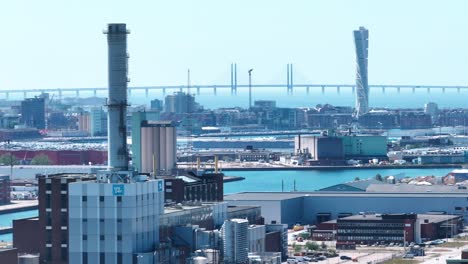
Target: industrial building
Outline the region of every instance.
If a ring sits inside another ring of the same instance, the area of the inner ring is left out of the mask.
[[[36,97],[34,98],[27,98],[21,102],[21,122],[28,127],[40,129],[46,129],[45,108],[45,98],[41,97]]]
[[[338,192],[330,191],[328,192],[249,192],[225,195],[224,200],[230,205],[259,205],[266,224],[273,223],[283,223],[291,226],[297,223],[310,224],[316,224],[345,216],[356,215],[362,212],[378,212],[382,214],[409,213],[424,214],[430,212],[440,212],[452,215],[462,216],[466,225],[468,222],[468,204],[466,192],[439,192],[435,191],[431,192],[417,191],[399,193],[395,192]]]
[[[11,203],[10,202],[10,191],[11,183],[10,176],[8,175],[0,175],[0,205],[7,204]]]
[[[223,180],[224,174],[220,173],[202,173],[199,175],[190,172],[189,174],[177,176],[157,176],[156,179],[163,179],[165,183],[165,201],[169,203],[173,202],[180,203],[184,201],[214,202],[223,200],[223,196],[224,184]]]
[[[369,103],[369,97],[368,74],[368,49],[369,41],[368,43],[369,34],[368,30],[361,26],[358,30],[353,31],[354,36],[354,40],[356,55],[356,116],[359,118],[363,114],[368,113]]]
[[[319,241],[332,240],[337,240],[337,246],[347,248],[352,247],[357,244],[394,243],[400,244],[414,242],[419,243],[432,240],[452,237],[462,231],[463,221],[461,216],[440,214],[435,213],[433,214],[387,214],[365,213],[363,212],[357,215],[345,216],[336,219],[318,224],[316,229],[312,231],[312,236]]]
[[[13,247],[17,249],[19,254],[29,254],[33,253],[38,255],[41,250],[41,246],[44,247],[45,245],[39,241],[41,240],[38,236],[38,239],[31,239],[31,234],[38,232],[39,228],[39,217],[32,217],[34,218],[17,219],[13,220]]]
[[[176,156],[177,152],[177,147],[176,142],[177,138],[175,124],[169,121],[168,122],[160,121],[145,121],[147,120],[141,122],[141,133],[140,146],[135,146],[134,150],[140,151],[132,154],[135,156],[140,156],[135,160],[140,162],[140,164],[135,164],[141,173],[153,173],[156,175],[171,175],[176,167],[177,160]]]
[[[387,138],[384,136],[358,135],[334,136],[335,135],[321,136],[302,135],[295,137],[295,149],[297,154],[310,154],[312,159],[317,160],[335,160],[352,159],[367,160],[375,158],[382,159],[387,159]]]
[[[383,242],[388,244],[391,243],[415,242],[415,236],[418,231],[416,227],[417,216],[414,214],[360,214],[337,219],[337,247],[341,244],[371,244]]]
[[[106,263],[105,261],[113,263],[133,263],[135,258],[142,258],[142,263],[153,262],[155,246],[159,244],[159,220],[164,211],[164,186],[162,180],[148,180],[143,179],[132,182],[117,181],[113,183],[89,181],[69,184],[69,191],[69,263]],[[122,175],[122,179],[132,176],[129,175]]]
[[[69,230],[68,229],[69,206],[68,202],[69,188],[69,183],[79,181],[85,181],[94,180],[96,177],[85,174],[56,174],[54,175],[43,176],[38,179],[39,189],[38,195],[39,205],[39,222],[38,226],[39,242],[39,252],[28,252],[31,253],[40,253],[40,258],[41,262],[65,264],[69,262],[68,253]],[[23,241],[29,238],[24,238]]]

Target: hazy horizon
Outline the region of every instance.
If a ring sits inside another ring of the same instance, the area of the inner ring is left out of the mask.
[[[384,3],[370,0],[354,1],[305,0],[289,1],[257,0],[224,1],[208,0],[143,1],[127,3],[123,1],[65,1],[53,0],[48,2],[28,1],[8,1],[1,4],[0,15],[4,37],[0,44],[3,55],[0,64],[0,89],[103,87],[107,86],[107,48],[106,39],[102,32],[107,23],[126,23],[131,32],[129,36],[129,68],[130,86],[177,85],[186,83],[186,72],[190,67],[192,84],[229,84],[230,63],[237,62],[239,83],[247,83],[247,69],[254,68],[253,79],[254,83],[286,83],[286,63],[294,63],[294,83],[355,83],[355,58],[352,31],[362,26],[369,28],[369,84],[417,84],[468,85],[468,34],[464,33],[468,27],[468,22],[465,18],[468,1],[393,1]]]

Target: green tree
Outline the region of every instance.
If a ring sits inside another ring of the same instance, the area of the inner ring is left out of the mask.
[[[382,175],[380,174],[376,174],[375,179],[379,181],[383,181]]]
[[[319,249],[319,245],[315,242],[309,241],[307,241],[305,245],[308,250],[317,250]]]
[[[4,154],[0,156],[0,164],[7,165],[15,165],[19,164],[19,162],[17,158],[13,155],[9,153],[8,154]]]
[[[359,177],[355,177],[354,181],[360,181],[360,178]]]
[[[300,237],[304,239],[308,239],[310,237],[310,233],[308,232],[303,232],[299,234]]]
[[[293,244],[293,248],[295,253],[298,253],[302,251],[302,246],[298,244]]]
[[[51,164],[47,155],[43,154],[38,154],[40,155],[36,155],[31,161],[31,165],[49,165]]]

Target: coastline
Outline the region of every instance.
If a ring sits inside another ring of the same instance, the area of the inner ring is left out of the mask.
[[[384,170],[389,169],[428,169],[432,168],[436,169],[441,168],[448,168],[459,169],[464,166],[457,164],[431,164],[429,165],[390,165],[368,166],[306,166],[284,167],[226,167],[222,168],[222,171],[284,171],[307,170],[329,171],[338,170],[357,170],[380,169]]]

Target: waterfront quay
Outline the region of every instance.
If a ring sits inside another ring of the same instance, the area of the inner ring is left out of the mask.
[[[13,201],[9,204],[1,205],[0,208],[0,218],[2,214],[6,214],[25,211],[34,210],[38,209],[38,200],[15,200],[17,201]]]

